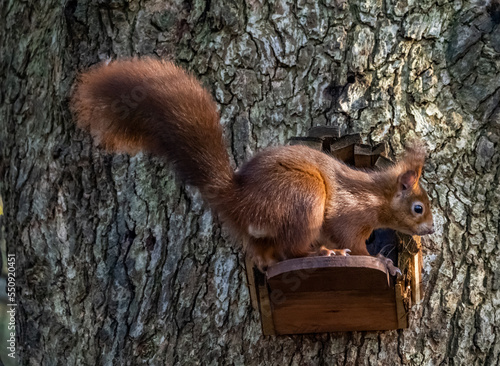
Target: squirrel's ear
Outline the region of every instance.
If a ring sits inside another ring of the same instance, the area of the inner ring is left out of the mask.
[[[423,167],[425,161],[426,151],[425,145],[421,141],[415,140],[407,144],[405,153],[403,158],[399,165],[400,174],[398,177],[398,187],[400,191],[405,191],[412,188],[417,185],[422,173]]]
[[[410,189],[415,186],[418,182],[419,176],[417,172],[413,170],[409,170],[399,175],[398,179],[399,189],[402,191],[406,191]]]

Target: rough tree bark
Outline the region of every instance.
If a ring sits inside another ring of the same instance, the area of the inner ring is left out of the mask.
[[[21,365],[358,365],[408,364],[415,365],[499,365],[500,344],[499,183],[500,90],[500,9],[498,1],[392,0],[205,1],[201,0],[23,1],[5,0],[0,3],[1,35],[1,193],[4,198],[8,251],[17,255],[18,315],[18,356]],[[251,309],[239,243],[230,241],[194,190],[178,184],[165,163],[147,155],[110,155],[94,146],[88,134],[76,129],[68,109],[68,94],[77,72],[103,59],[146,54],[173,59],[199,76],[212,91],[219,103],[230,152],[236,166],[265,146],[285,143],[290,136],[303,135],[310,126],[338,124],[344,133],[361,132],[367,141],[388,141],[393,153],[401,152],[404,141],[416,135],[425,138],[431,156],[424,177],[434,205],[437,232],[424,241],[424,301],[411,312],[411,327],[403,331],[342,333],[273,337],[262,337],[257,313]]]

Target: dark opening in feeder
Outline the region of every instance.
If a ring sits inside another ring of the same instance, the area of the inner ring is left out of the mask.
[[[380,252],[392,260],[403,271],[403,276],[397,278],[390,276],[385,265],[378,258],[366,256],[356,256],[310,257],[287,260],[270,266],[265,274],[247,262],[247,275],[253,307],[260,312],[262,327],[264,335],[309,333],[343,331],[384,330],[408,328],[408,313],[412,305],[419,302],[421,298],[421,251],[420,238],[403,234],[387,229],[375,230],[367,242],[367,250],[373,255]],[[304,144],[329,153],[350,165],[362,168],[382,168],[392,163],[386,156],[384,143],[374,146],[362,145],[360,135],[351,135],[340,137],[336,128],[326,127],[318,127],[311,129],[308,137],[290,139],[291,144]]]

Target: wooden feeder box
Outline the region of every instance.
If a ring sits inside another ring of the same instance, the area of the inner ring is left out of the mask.
[[[377,258],[369,256],[356,256],[310,257],[291,259],[277,263],[269,267],[264,275],[247,260],[247,275],[253,307],[260,312],[263,335],[273,335],[347,331],[361,331],[402,329],[408,327],[408,313],[412,305],[419,302],[422,296],[421,289],[421,269],[422,263],[420,238],[385,229],[375,231],[367,242],[367,250],[373,255],[381,251],[397,265],[404,274],[398,278],[390,276],[385,265]],[[304,144],[331,154],[349,164],[361,168],[382,168],[393,163],[386,156],[385,145],[381,144],[374,146],[361,144],[360,134],[340,137],[337,129],[332,127],[317,127],[310,130],[308,137],[292,138],[289,144]]]

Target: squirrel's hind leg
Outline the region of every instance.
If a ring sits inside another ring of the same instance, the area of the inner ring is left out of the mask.
[[[261,272],[265,272],[269,266],[285,259],[276,249],[276,244],[274,238],[263,238],[249,237],[247,240],[247,254],[249,255],[253,262]]]

